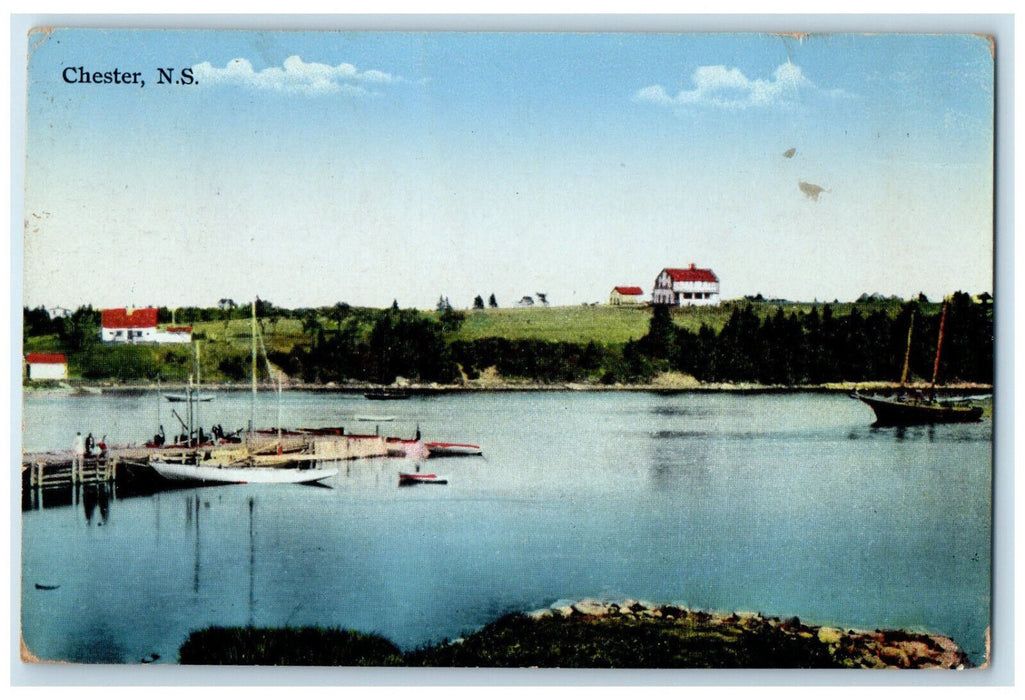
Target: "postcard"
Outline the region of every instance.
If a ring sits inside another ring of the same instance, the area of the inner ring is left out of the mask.
[[[974,674],[991,663],[994,525],[994,37],[966,33],[562,32],[37,28],[29,33],[22,286],[20,626],[21,664],[623,669],[958,669]]]

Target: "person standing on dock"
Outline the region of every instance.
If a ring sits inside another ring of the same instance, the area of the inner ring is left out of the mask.
[[[72,480],[73,484],[77,479],[78,475],[84,467],[84,458],[86,451],[86,443],[80,432],[77,432],[73,442]]]

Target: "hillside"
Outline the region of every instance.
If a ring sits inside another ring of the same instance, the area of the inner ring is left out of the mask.
[[[915,314],[911,376],[931,375],[941,305],[925,302],[880,301],[830,304],[753,302],[738,299],[713,307],[688,307],[656,312],[650,307],[579,306],[430,311],[344,307],[292,310],[269,307],[259,323],[268,360],[298,383],[319,384],[347,382],[391,383],[399,376],[421,383],[458,384],[484,376],[545,384],[564,382],[643,384],[671,370],[701,382],[743,382],[782,385],[818,384],[841,381],[874,381],[899,377],[911,314]],[[123,382],[142,380],[185,383],[194,372],[197,354],[204,383],[237,382],[251,377],[252,323],[241,311],[229,314],[217,309],[179,310],[179,321],[192,325],[194,345],[107,345],[99,343],[99,312],[80,308],[70,320],[50,321],[41,310],[26,310],[25,351],[66,353],[71,379]],[[992,381],[992,311],[961,294],[951,308],[944,351],[944,378],[948,381]],[[261,351],[258,372],[266,379],[267,367]]]
[[[650,307],[600,306],[569,306],[506,308],[467,311],[465,320],[459,329],[448,337],[448,341],[471,341],[491,336],[514,340],[533,339],[554,342],[587,343],[591,341],[613,345],[639,339],[647,333],[652,311]],[[696,333],[704,324],[719,332],[737,306],[745,306],[746,302],[728,301],[714,307],[686,307],[672,310],[672,319],[676,326]],[[815,307],[822,308],[823,304],[801,303],[772,304],[761,303],[750,305],[761,319],[776,314],[780,308],[787,315],[808,313]],[[900,307],[900,302],[882,302],[857,304],[864,314],[880,308],[896,314]],[[847,315],[856,304],[850,303],[829,304],[837,317]],[[940,304],[924,304],[925,313],[935,313]]]

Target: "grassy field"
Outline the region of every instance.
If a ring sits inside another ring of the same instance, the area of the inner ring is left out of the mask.
[[[647,333],[652,310],[648,307],[600,306],[531,307],[466,311],[467,317],[459,330],[451,335],[450,340],[470,341],[481,338],[492,337],[585,343],[592,340],[607,344],[620,344],[639,339]],[[686,307],[672,310],[673,323],[695,332],[704,324],[719,332],[738,304],[727,302],[715,307]],[[808,302],[781,305],[785,314],[810,312],[815,305]],[[766,303],[752,305],[759,317],[774,315],[781,306]],[[854,305],[849,303],[831,304],[835,316],[848,315]],[[900,307],[896,304],[881,303],[877,306],[894,312]],[[873,310],[877,305],[859,305],[864,313]]]

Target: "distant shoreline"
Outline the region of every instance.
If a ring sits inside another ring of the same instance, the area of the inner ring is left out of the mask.
[[[282,391],[320,393],[359,394],[384,388],[404,390],[413,396],[426,396],[448,394],[529,393],[538,392],[636,392],[670,394],[703,393],[766,394],[811,393],[826,394],[860,392],[893,392],[901,388],[897,382],[867,381],[863,382],[842,382],[811,385],[766,385],[754,383],[661,383],[604,385],[596,383],[556,383],[500,382],[455,384],[451,385],[431,384],[386,385],[364,384],[307,383],[289,382],[282,385]],[[22,385],[25,395],[48,393],[79,395],[109,394],[114,395],[131,395],[159,391],[180,392],[188,387],[183,383],[121,383],[73,380],[55,385]],[[967,382],[937,386],[936,391],[940,394],[975,392],[993,393],[993,385]],[[203,393],[235,392],[251,391],[253,385],[243,382],[204,384],[201,389]],[[908,389],[924,391],[931,387],[926,381],[906,385]],[[277,390],[276,384],[262,383],[256,388],[261,392],[272,392]]]

